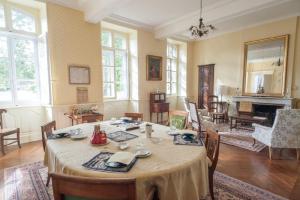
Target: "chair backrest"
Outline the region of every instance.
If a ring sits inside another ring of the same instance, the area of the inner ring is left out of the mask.
[[[143,113],[124,113],[125,118],[126,117],[129,117],[133,119],[131,120],[139,120],[143,121]]]
[[[91,123],[99,121],[103,121],[103,115],[101,114],[84,114],[81,116],[82,122],[83,123]]]
[[[209,95],[208,98],[208,103],[207,101],[208,108],[207,108],[209,112],[217,112],[218,110],[219,101],[218,96],[214,95]]]
[[[275,147],[288,148],[300,148],[300,109],[277,109],[276,114],[276,115],[272,129],[271,144],[272,147],[277,148]]]
[[[192,102],[189,102],[190,110],[190,115],[192,128],[197,130],[200,135],[201,132],[201,125],[199,115],[198,115],[196,103]]]
[[[218,160],[219,155],[220,137],[220,136],[217,131],[215,131],[211,129],[206,129],[206,134],[205,145],[207,152],[207,156],[210,160],[212,162],[211,169],[214,170],[215,170]]]
[[[46,141],[48,137],[48,136],[52,134],[55,129],[56,131],[56,121],[52,121],[48,123],[41,126],[42,140],[44,152],[45,150],[46,145]]]
[[[169,118],[169,124],[170,126],[174,126],[178,129],[184,129],[186,128],[188,115],[189,113],[185,111],[177,110],[173,110],[175,111],[171,111],[169,115],[170,115]]]
[[[5,109],[0,109],[0,128],[3,129],[3,121],[2,114],[7,112],[7,110]]]
[[[71,197],[78,199],[97,199],[121,200],[119,199],[126,200],[136,200],[136,183],[135,179],[96,179],[84,177],[69,176],[60,174],[54,174],[49,175],[52,177],[53,195],[55,200],[60,200],[71,199]]]
[[[184,105],[186,112],[189,112],[190,110],[189,102],[190,102],[189,98],[185,98],[184,101]]]

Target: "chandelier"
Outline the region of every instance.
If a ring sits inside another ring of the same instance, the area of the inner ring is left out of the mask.
[[[191,35],[194,39],[198,39],[205,35],[207,35],[209,32],[210,31],[217,29],[212,25],[211,24],[207,25],[204,24],[202,16],[202,0],[200,0],[200,14],[199,25],[197,26],[192,25],[189,29],[190,33],[191,31]]]

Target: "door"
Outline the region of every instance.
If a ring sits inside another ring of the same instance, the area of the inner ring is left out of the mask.
[[[198,88],[198,107],[202,109],[208,107],[208,98],[209,96],[214,94],[214,68],[215,64],[209,64],[207,65],[200,65],[199,67],[199,71],[198,75],[199,79]]]

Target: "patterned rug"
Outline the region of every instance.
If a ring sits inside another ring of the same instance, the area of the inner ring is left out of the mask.
[[[4,200],[53,200],[52,186],[51,181],[48,189],[45,185],[47,177],[47,168],[43,166],[43,162],[36,162],[28,164],[5,169],[4,172]],[[215,172],[214,182],[215,188],[215,199],[220,200],[286,200],[286,199],[275,194],[249,184],[228,176],[219,172]],[[206,200],[210,199],[209,195]]]
[[[218,124],[218,126],[222,126],[222,129],[220,130],[224,130],[223,132],[219,132],[219,133],[221,136],[221,143],[222,143],[234,146],[252,151],[257,152],[259,152],[263,150],[263,149],[267,146],[263,144],[257,141],[256,141],[255,145],[253,145],[254,139],[253,141],[252,133],[253,131],[246,130],[242,129],[232,129],[231,131],[228,124]]]

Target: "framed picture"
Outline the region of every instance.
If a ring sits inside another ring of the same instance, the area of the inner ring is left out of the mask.
[[[90,68],[87,66],[81,66],[73,65],[69,65],[69,84],[90,84]]]
[[[154,81],[161,81],[162,79],[162,57],[159,56],[147,55],[147,64],[146,62],[147,70],[147,80]]]

